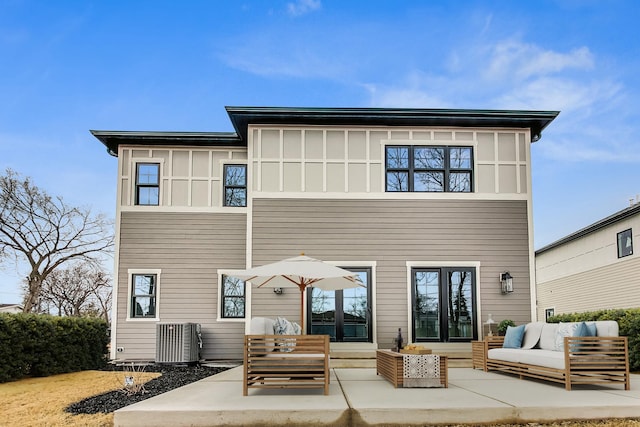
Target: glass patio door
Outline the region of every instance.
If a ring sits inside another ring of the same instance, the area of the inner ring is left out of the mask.
[[[415,341],[431,341],[444,342],[467,341],[477,338],[475,308],[475,279],[474,268],[417,268],[412,270],[413,329]]]
[[[370,289],[370,269],[345,268],[358,275],[366,287],[361,287],[332,291],[325,291],[314,287],[309,289],[307,311],[308,315],[307,324],[307,334],[328,334],[333,342],[372,342],[371,324]]]

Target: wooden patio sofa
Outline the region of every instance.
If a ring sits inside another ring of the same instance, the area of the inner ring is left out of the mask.
[[[247,397],[249,388],[278,389],[287,388],[297,389],[302,388],[322,388],[325,396],[329,394],[329,335],[245,335],[244,348],[243,375],[243,395]]]
[[[627,337],[611,336],[579,337],[564,337],[564,369],[553,368],[539,365],[535,363],[535,355],[531,358],[534,362],[524,363],[492,359],[488,350],[496,348],[502,348],[505,336],[484,337],[484,372],[493,370],[506,373],[516,374],[521,378],[526,377],[556,382],[564,384],[566,389],[570,391],[573,385],[582,384],[619,384],[624,385],[625,390],[630,390],[629,367]],[[516,351],[534,352],[543,350],[530,349]]]

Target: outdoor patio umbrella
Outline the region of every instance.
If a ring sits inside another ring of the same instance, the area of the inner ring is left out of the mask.
[[[356,274],[347,270],[328,264],[320,260],[302,255],[296,257],[237,272],[229,275],[255,284],[258,288],[265,287],[277,288],[282,287],[297,287],[300,291],[300,309],[302,328],[304,332],[303,304],[304,300],[304,291],[309,285],[324,290],[337,290],[358,287],[365,287]]]

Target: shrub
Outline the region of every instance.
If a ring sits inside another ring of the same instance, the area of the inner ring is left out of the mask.
[[[499,323],[497,329],[500,335],[505,335],[507,330],[509,325],[510,326],[515,327],[516,325],[514,321],[509,319],[505,319],[500,322]]]
[[[106,365],[107,323],[103,320],[94,318],[56,317],[45,315],[0,313],[0,322],[0,382],[16,380],[26,376],[44,376],[90,369],[100,369]]]
[[[550,323],[567,322],[595,321],[604,320],[613,320],[617,322],[619,326],[619,335],[628,337],[629,361],[631,371],[640,371],[640,308],[634,308],[632,309],[619,309],[601,310],[590,312],[562,314],[551,317],[546,321]]]

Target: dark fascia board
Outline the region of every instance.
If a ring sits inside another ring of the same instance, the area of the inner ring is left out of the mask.
[[[542,132],[558,115],[558,111],[486,110],[436,109],[347,108],[300,108],[278,107],[237,107],[227,106],[226,110],[235,129],[236,133],[222,132],[155,132],[133,131],[106,131],[92,130],[91,133],[105,145],[109,153],[117,156],[118,145],[152,145],[161,146],[182,145],[205,146],[247,146],[248,125],[308,125],[329,126],[333,125],[352,126],[421,126],[526,128],[531,130],[532,142],[539,140]]]
[[[633,204],[634,205],[617,212],[601,220],[564,237],[535,251],[536,256],[555,248],[581,238],[604,228],[615,224],[621,221],[640,213],[640,203]]]
[[[227,106],[226,110],[237,132],[244,141],[247,137],[247,128],[249,124],[268,125],[286,124],[297,125],[409,126],[490,127],[530,128],[534,143],[540,138],[542,130],[548,126],[558,115],[560,111],[485,110],[451,109],[401,109],[379,108],[297,108],[275,107],[235,107]]]
[[[202,147],[217,146],[246,146],[246,143],[241,140],[237,133],[233,132],[157,132],[135,131],[113,131],[91,130],[90,132],[105,145],[110,155],[117,156],[119,145],[142,145],[165,146],[175,146],[186,145]]]

